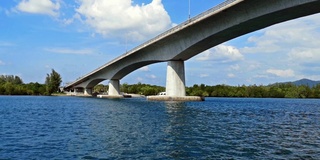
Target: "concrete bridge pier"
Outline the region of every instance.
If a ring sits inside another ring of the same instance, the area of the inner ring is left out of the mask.
[[[167,69],[166,88],[166,95],[169,96],[186,96],[185,85],[185,74],[184,65],[184,61],[169,61],[167,65]]]
[[[112,79],[109,81],[109,85],[108,96],[105,97],[107,98],[123,98],[123,95],[120,94],[120,80],[116,79]]]
[[[92,88],[84,88],[84,95],[87,96],[91,96],[92,94]]]
[[[182,61],[168,61],[167,68],[166,88],[166,95],[164,96],[148,96],[147,98],[148,100],[161,101],[203,101],[204,99],[203,97],[195,96],[186,96],[185,83],[185,76],[184,61],[180,60]]]
[[[108,95],[120,95],[120,81],[115,79],[113,79],[109,81],[109,86]]]

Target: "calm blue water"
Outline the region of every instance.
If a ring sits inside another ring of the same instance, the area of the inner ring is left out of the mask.
[[[164,102],[151,102],[144,99],[129,99],[115,100],[88,98],[66,97],[36,97],[0,96],[0,159],[320,159],[320,100],[276,99],[242,99],[220,98],[208,98],[203,102],[168,103]]]

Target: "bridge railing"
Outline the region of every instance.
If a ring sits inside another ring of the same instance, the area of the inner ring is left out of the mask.
[[[192,22],[194,22],[202,19],[228,5],[236,1],[240,1],[238,0],[227,0],[210,9],[194,17],[189,19],[178,25],[166,31],[147,41],[123,54],[111,61],[103,65],[91,72],[87,74],[80,78],[78,79],[81,79],[90,75],[111,64],[120,59],[137,51],[169,35],[179,30]]]

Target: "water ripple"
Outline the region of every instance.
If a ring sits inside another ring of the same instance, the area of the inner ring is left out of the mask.
[[[220,98],[208,98],[203,102],[186,102],[182,103],[150,102],[143,99],[131,99],[115,100],[69,97],[11,97],[0,97],[0,117],[1,121],[0,140],[0,159],[131,159],[316,159],[320,157],[320,100],[271,99],[242,99]]]

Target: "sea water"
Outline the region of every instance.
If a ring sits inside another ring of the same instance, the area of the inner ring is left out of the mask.
[[[62,97],[0,96],[0,159],[320,159],[320,99],[278,99],[208,98],[203,102],[159,102],[147,101],[142,98],[116,99],[81,98],[77,97]]]

